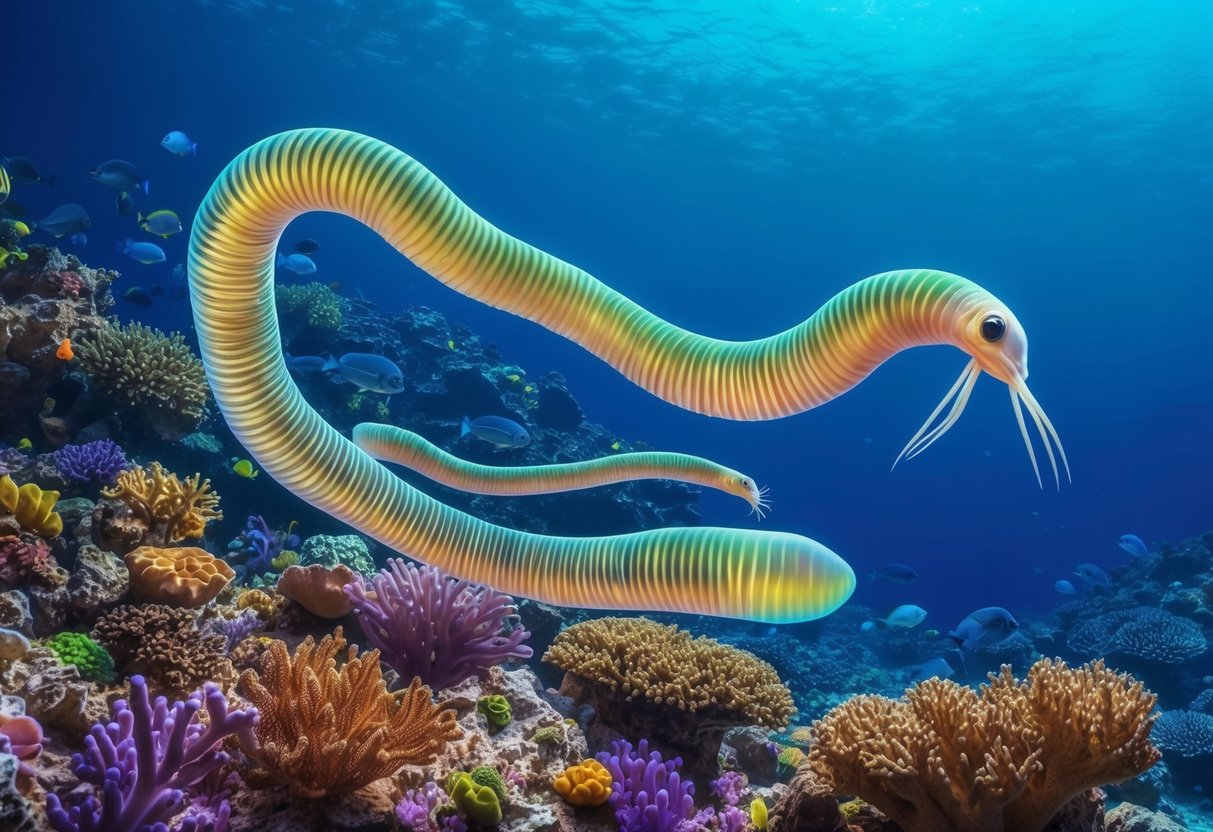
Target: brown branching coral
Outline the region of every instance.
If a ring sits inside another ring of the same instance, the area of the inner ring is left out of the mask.
[[[245,750],[258,764],[245,778],[252,784],[287,784],[292,796],[309,799],[352,792],[372,782],[390,776],[405,765],[432,763],[448,741],[461,736],[454,711],[431,703],[431,691],[415,679],[407,689],[389,694],[382,678],[377,649],[358,657],[357,646],[350,646],[339,669],[337,657],[347,647],[340,627],[316,644],[310,635],[291,657],[284,642],[273,641],[262,659],[262,672],[247,670],[240,676],[240,692],[259,710],[260,720],[255,732],[259,748]]]
[[[696,638],[674,626],[664,626],[644,618],[607,618],[578,623],[559,634],[543,659],[567,671],[562,692],[594,705],[600,720],[626,737],[648,737],[665,749],[680,752],[689,770],[713,765],[725,729],[737,725],[759,725],[770,728],[783,728],[795,710],[792,698],[773,667],[750,654],[703,636]]]
[[[178,694],[189,693],[207,681],[229,682],[234,674],[226,655],[226,640],[224,636],[199,630],[192,610],[156,604],[120,606],[100,617],[91,633],[92,637],[107,650],[124,673],[144,673],[155,688]]]
[[[901,701],[875,696],[857,696],[834,709],[813,726],[813,740],[806,765],[814,777],[837,795],[857,795],[884,812],[908,832],[1039,832],[1068,799],[1087,789],[1137,776],[1156,762],[1161,754],[1149,743],[1155,697],[1129,676],[1110,671],[1100,661],[1076,669],[1047,659],[1036,662],[1023,682],[1015,680],[1007,666],[978,692],[946,680],[930,679],[910,689]]]
[[[94,518],[94,524],[108,522],[116,526],[118,520],[125,519],[146,530],[137,542],[146,545],[163,546],[183,540],[203,537],[207,521],[223,518],[218,508],[219,496],[211,490],[209,479],[202,481],[200,473],[181,481],[174,473],[168,472],[157,462],[151,462],[148,468],[137,465],[119,474],[114,488],[102,489],[102,497],[122,503],[130,517]]]
[[[195,430],[203,418],[209,390],[202,362],[191,352],[180,332],[169,335],[137,323],[123,327],[113,322],[109,322],[90,338],[84,339],[76,346],[76,356],[84,372],[128,414],[145,421],[165,438],[176,440]]]

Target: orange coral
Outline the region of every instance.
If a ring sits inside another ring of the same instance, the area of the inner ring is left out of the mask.
[[[341,618],[352,611],[353,605],[342,589],[344,585],[352,583],[359,579],[358,574],[342,563],[330,568],[320,564],[314,564],[304,567],[294,565],[288,566],[282,573],[277,582],[278,593],[299,604],[310,613],[319,617],[331,619]]]
[[[181,607],[195,608],[203,606],[216,597],[235,576],[234,570],[225,562],[202,549],[194,547],[164,548],[142,546],[124,556],[129,573],[132,592],[141,599]]]
[[[358,657],[357,647],[350,646],[340,669],[336,657],[347,647],[340,627],[317,643],[309,635],[291,657],[284,642],[274,640],[263,657],[261,673],[247,669],[239,679],[243,695],[259,709],[260,719],[255,731],[259,748],[245,750],[258,764],[245,778],[252,784],[286,783],[292,796],[307,799],[352,792],[372,782],[389,776],[404,766],[431,764],[448,741],[461,736],[454,711],[432,704],[431,691],[415,678],[407,689],[389,694],[382,678],[377,649]]]
[[[554,790],[570,804],[578,806],[597,806],[603,804],[609,797],[613,780],[609,771],[599,761],[590,759],[567,768],[564,773],[554,778],[552,785]]]
[[[102,497],[120,500],[153,531],[147,538],[166,544],[203,536],[206,523],[213,519],[222,519],[222,513],[218,510],[219,496],[212,491],[209,480],[202,480],[200,473],[181,481],[176,474],[167,471],[157,462],[151,462],[147,469],[137,465],[119,474],[114,488],[102,489]]]
[[[1088,789],[1134,777],[1152,766],[1161,755],[1149,741],[1155,697],[1129,676],[1106,669],[1102,661],[1072,669],[1062,662],[1042,659],[1030,669],[1026,681],[1018,682],[1006,666],[977,692],[947,680],[931,679],[912,687],[900,701],[876,696],[857,696],[835,708],[815,724],[807,764],[814,777],[838,795],[856,795],[876,807],[909,832],[1038,832],[1071,797]]]

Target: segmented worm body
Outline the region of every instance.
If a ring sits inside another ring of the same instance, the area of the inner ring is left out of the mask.
[[[662,529],[611,537],[573,538],[535,535],[491,525],[450,508],[413,489],[327,424],[304,400],[291,380],[282,357],[273,292],[274,250],[283,229],[294,217],[311,210],[337,211],[369,225],[419,268],[464,294],[536,322],[586,347],[646,390],[691,410],[734,419],[768,419],[799,412],[839,396],[900,349],[921,344],[953,343],[974,357],[950,397],[960,391],[944,421],[928,430],[947,399],[906,449],[916,454],[953,423],[981,369],[1010,384],[1017,411],[1022,397],[1044,438],[1043,413],[1026,390],[1026,339],[1010,311],[985,290],[958,276],[930,270],[891,272],[863,280],[839,294],[803,323],[781,334],[749,342],[721,341],[681,329],[654,315],[576,267],[504,233],[461,202],[436,176],[403,152],[369,137],[334,129],[306,129],[268,137],[241,154],[220,175],[198,211],[189,245],[190,288],[201,352],[216,400],[233,432],[268,473],[303,499],[400,552],[506,591],[568,606],[690,612],[778,623],[820,617],[836,609],[854,589],[854,573],[843,559],[818,542],[794,534],[713,528]]]
[[[443,485],[470,493],[511,496],[550,494],[642,479],[671,479],[720,490],[745,499],[760,516],[767,506],[765,491],[757,488],[752,478],[701,457],[672,452],[629,452],[575,463],[517,466],[491,466],[460,459],[415,433],[386,424],[364,423],[355,426],[352,436],[353,443],[376,459],[401,464]]]

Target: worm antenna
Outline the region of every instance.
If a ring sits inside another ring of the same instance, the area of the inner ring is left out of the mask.
[[[921,427],[907,443],[893,464],[893,469],[903,459],[910,459],[925,450],[952,427],[963,412],[980,371],[975,360],[971,360],[965,367],[959,377]],[[950,401],[952,406],[945,418],[933,428],[931,427]]]

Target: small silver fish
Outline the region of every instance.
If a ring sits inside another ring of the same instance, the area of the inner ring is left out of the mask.
[[[1073,574],[1080,578],[1090,586],[1109,586],[1110,580],[1106,573],[1099,567],[1094,564],[1087,563],[1077,565]]]
[[[391,395],[404,389],[404,374],[395,363],[383,356],[373,354],[347,353],[338,359],[327,353],[320,357],[323,363],[316,369],[314,356],[303,356],[290,359],[296,369],[303,372],[314,371],[325,372],[332,381],[351,383],[360,390]]]
[[[915,605],[907,604],[896,607],[886,618],[881,621],[885,626],[893,628],[913,628],[922,622],[927,616],[927,610]]]
[[[276,264],[277,268],[282,268],[300,275],[308,275],[316,273],[317,267],[314,261],[306,255],[299,253],[294,253],[287,256],[279,253],[277,257]]]
[[[131,191],[142,191],[146,196],[150,191],[149,181],[130,163],[119,159],[114,159],[101,164],[91,170],[90,175],[97,181],[120,190]]]

